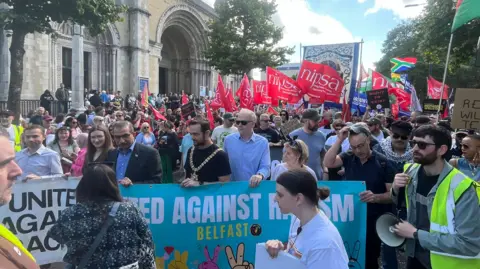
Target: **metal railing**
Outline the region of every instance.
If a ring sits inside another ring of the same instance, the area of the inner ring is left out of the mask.
[[[21,100],[20,103],[20,108],[21,114],[24,118],[25,117],[32,111],[34,111],[40,107],[40,100]],[[69,108],[70,110],[71,103],[69,100],[67,109],[63,111],[60,111],[59,102],[60,101],[55,100],[51,102],[50,108],[45,108],[50,111],[50,115],[52,116],[56,116],[60,113],[68,113]],[[0,101],[0,111],[2,110],[6,110],[7,108],[7,102],[5,101]]]

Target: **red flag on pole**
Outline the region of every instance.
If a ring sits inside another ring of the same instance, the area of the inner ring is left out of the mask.
[[[233,89],[229,88],[231,89],[227,89],[227,97],[229,105],[229,111],[225,106],[226,112],[233,112],[238,110],[238,108],[236,104],[235,100],[233,96]]]
[[[148,105],[150,109],[151,109],[154,116],[155,120],[160,120],[158,119],[165,121],[167,121],[167,119],[158,111],[150,104]]]
[[[220,97],[226,112],[233,112],[232,103],[231,105],[230,98],[228,97],[228,93],[225,88],[223,81],[220,75],[221,74],[218,74],[217,91],[217,95],[218,93]]]
[[[279,115],[278,111],[277,111],[270,106],[269,106],[267,110],[267,112],[268,114]]]
[[[210,123],[210,128],[212,132],[215,127],[214,120],[212,112],[210,108],[209,102],[207,101],[205,101],[205,108],[207,112],[207,117]]]
[[[278,106],[278,100],[279,100],[293,104],[298,102],[302,98],[304,94],[301,88],[296,81],[281,72],[270,67],[267,67],[267,76],[266,81],[267,87],[267,91],[271,98],[273,106]]]
[[[266,81],[260,81],[254,80],[252,81],[254,93],[254,103],[257,104],[271,104],[271,97],[268,96]]]
[[[248,77],[245,73],[244,75],[239,88],[237,91],[237,93],[240,99],[240,107],[252,110],[254,109],[253,104],[253,96],[252,92],[250,88],[250,85]]]
[[[429,76],[427,80],[428,88],[428,94],[429,98],[434,99],[440,99],[440,98],[442,94],[442,82],[436,81],[433,77]],[[448,92],[449,86],[445,84],[444,86],[442,99],[447,100],[448,100]]]
[[[344,81],[337,72],[336,70],[327,65],[310,62],[303,60],[297,79],[297,82],[301,89],[308,94],[311,98],[318,99],[322,101],[328,101],[336,103],[339,103],[342,91],[344,87]]]

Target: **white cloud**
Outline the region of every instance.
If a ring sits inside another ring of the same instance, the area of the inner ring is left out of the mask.
[[[359,4],[360,2],[361,4],[366,2],[368,0],[358,0]]]
[[[375,0],[374,6],[370,8],[365,12],[365,16],[376,13],[383,9],[387,10],[391,10],[394,14],[402,19],[413,18],[418,17],[422,12],[425,4],[428,0]],[[420,4],[417,6],[406,7],[406,5],[416,5]],[[361,1],[363,0],[358,0]]]
[[[381,44],[378,43],[380,42],[372,41],[365,41],[363,44],[362,49],[362,53],[363,65],[368,72],[369,67],[370,68],[375,70],[375,66],[374,63],[378,61],[382,57],[381,48]]]
[[[216,0],[201,0],[210,6],[213,7]]]

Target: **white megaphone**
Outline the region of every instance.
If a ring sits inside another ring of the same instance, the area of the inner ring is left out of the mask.
[[[391,247],[399,247],[403,245],[406,239],[395,234],[394,229],[395,225],[399,223],[401,220],[391,213],[386,213],[379,217],[376,222],[376,231],[381,241],[385,244]]]

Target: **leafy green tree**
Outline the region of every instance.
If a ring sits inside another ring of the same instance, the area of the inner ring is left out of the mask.
[[[272,18],[276,11],[277,6],[274,1],[260,0],[224,0],[226,1],[216,1],[215,10],[219,16],[209,23],[208,37],[210,42],[205,52],[205,56],[211,66],[213,66],[223,74],[234,74],[238,75],[247,74],[254,68],[261,68],[264,70],[266,66],[279,66],[288,62],[287,56],[294,52],[293,48],[276,46],[282,38],[282,28],[275,25]]]
[[[115,0],[37,0],[33,1],[29,0],[2,0],[2,2],[11,7],[8,11],[0,13],[0,26],[7,30],[12,30],[11,44],[10,48],[11,58],[11,64],[10,69],[11,75],[9,88],[8,105],[8,109],[16,112],[17,118],[20,112],[20,99],[23,81],[23,59],[25,52],[25,39],[27,34],[36,32],[41,33],[50,34],[54,33],[51,22],[55,22],[60,23],[68,20],[80,25],[87,27],[90,33],[94,36],[104,32],[107,28],[108,24],[121,20],[120,14],[126,10],[124,6],[115,5]]]
[[[390,59],[396,57],[416,57],[418,61],[415,69],[408,72],[410,78],[416,89],[419,98],[424,99],[427,95],[427,84],[426,79],[430,74],[438,80],[442,80],[450,36],[451,24],[455,14],[452,0],[429,0],[422,15],[417,19],[403,22],[389,32],[382,48],[383,56],[376,64],[376,70],[386,76],[390,76],[391,64]],[[474,65],[476,46],[480,33],[480,21],[474,21],[455,32],[447,78],[447,84],[454,88],[461,87],[480,87],[480,72]]]

